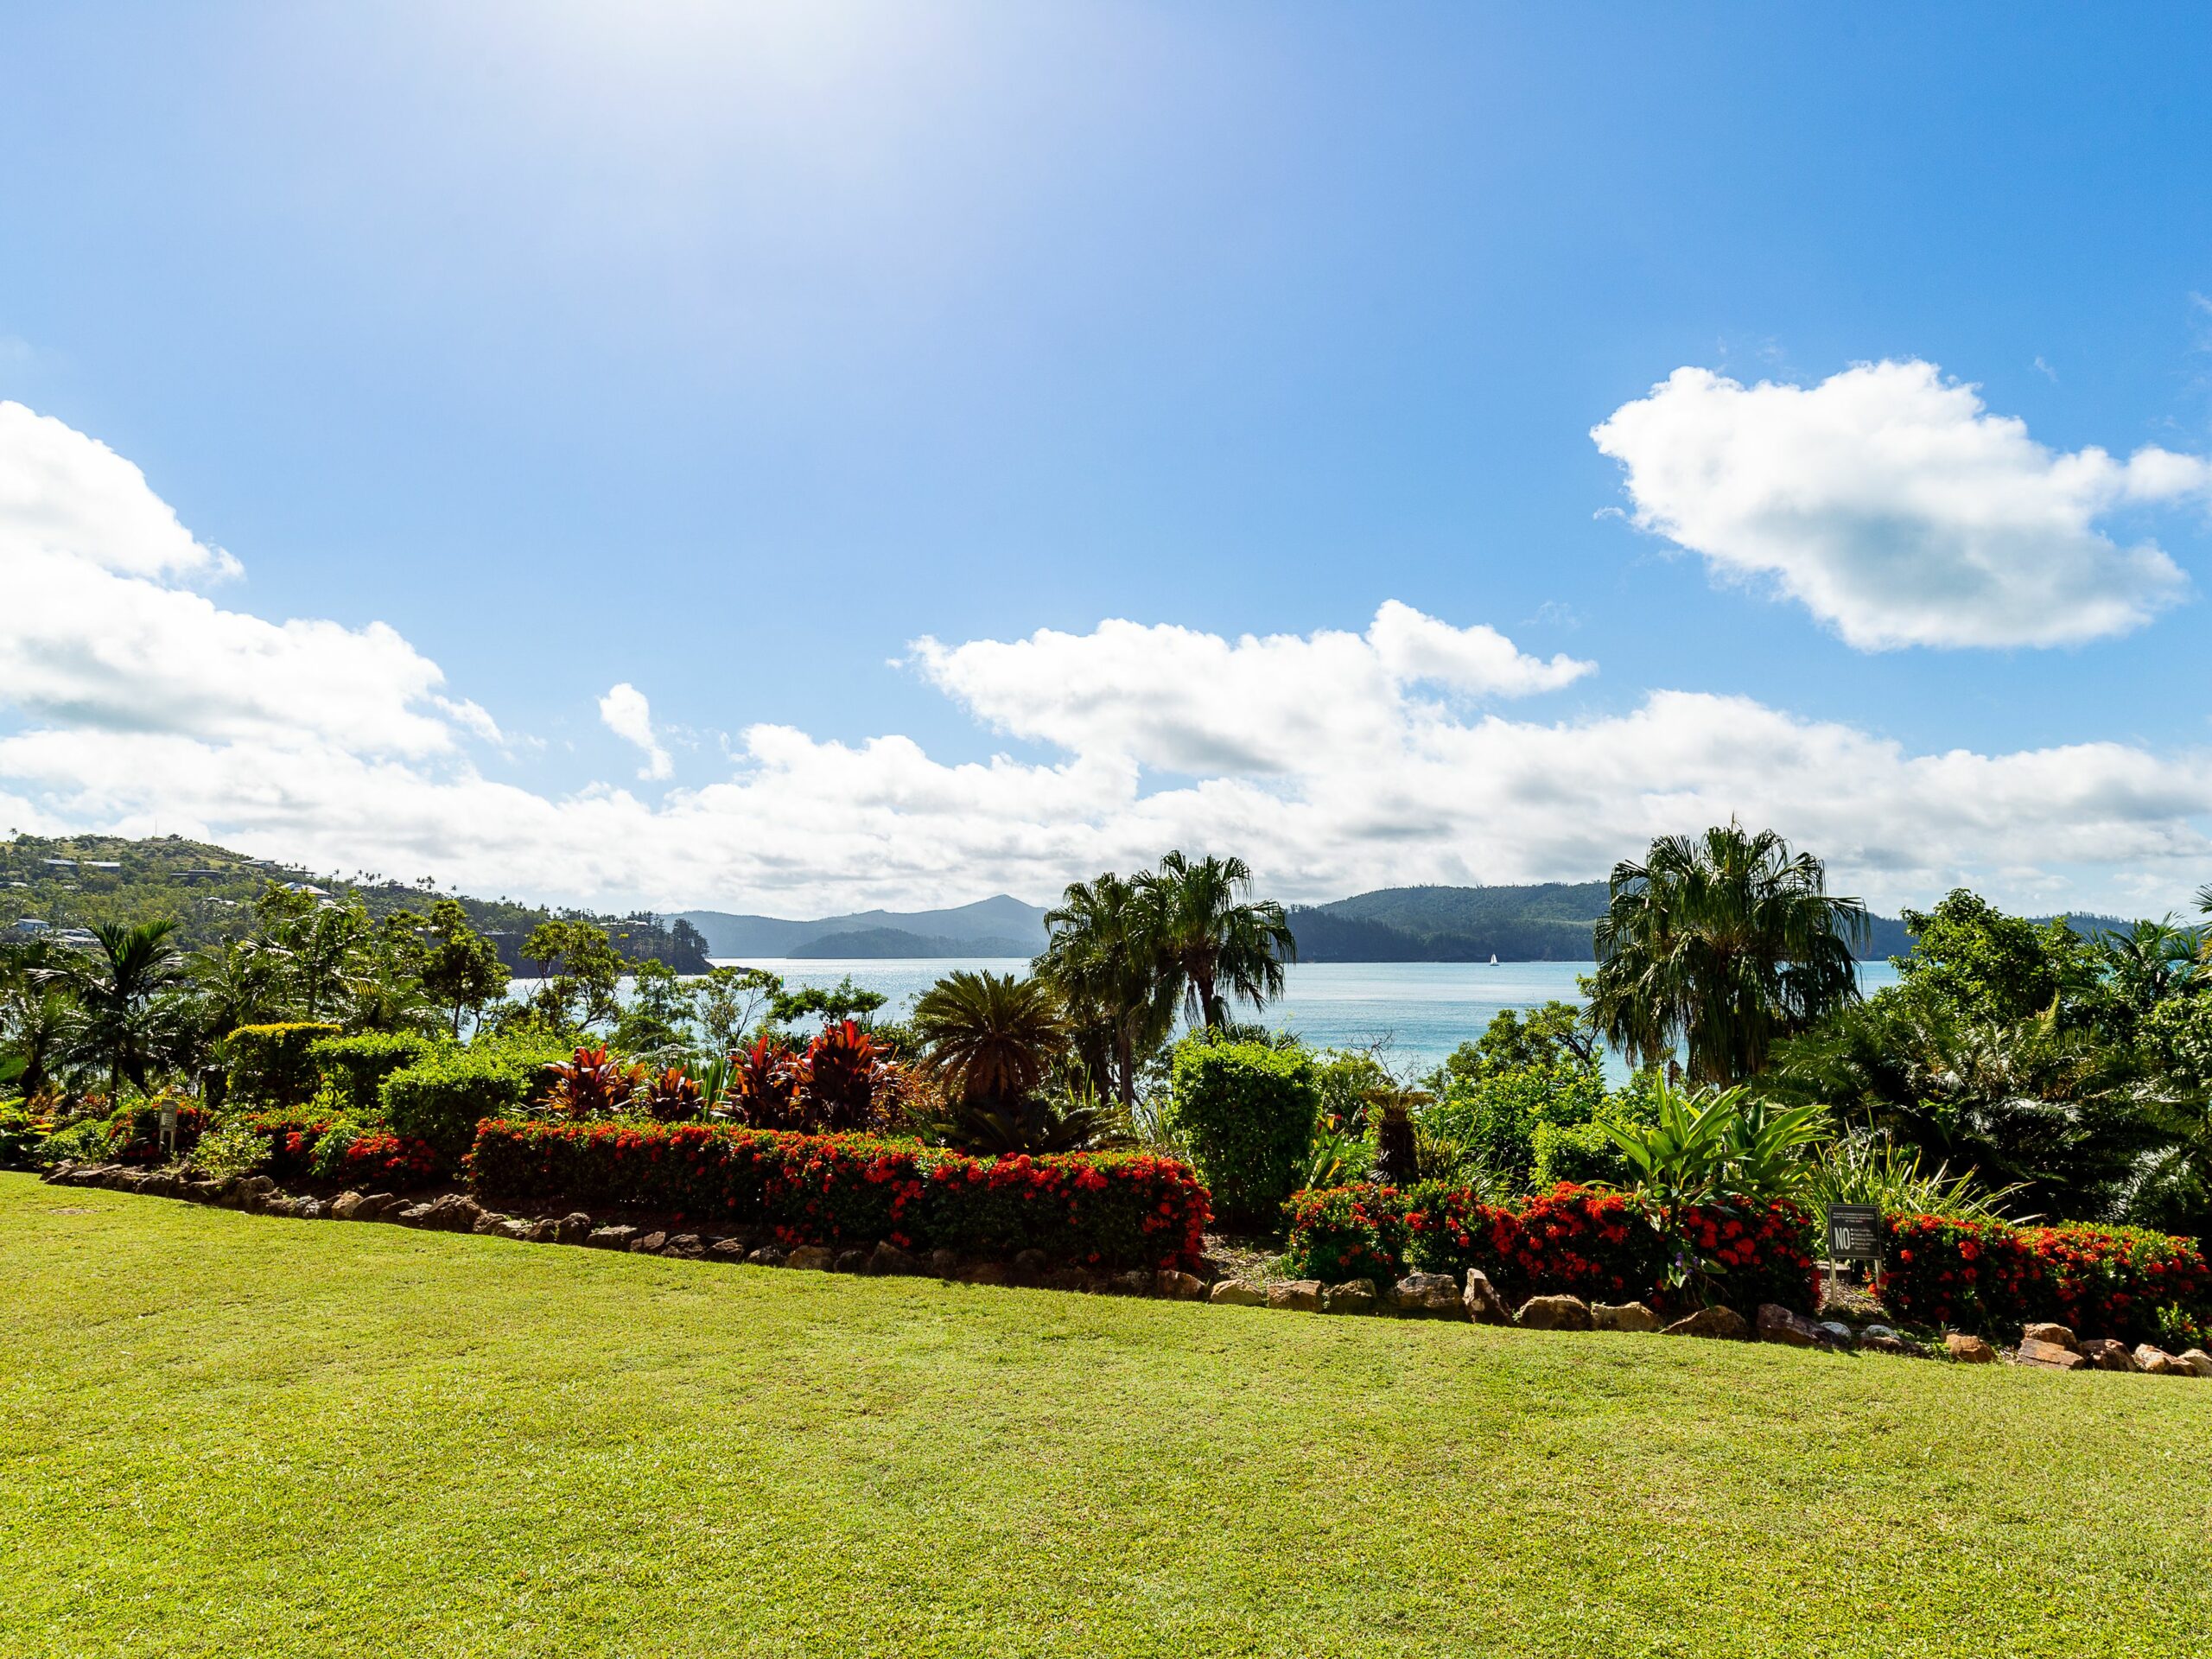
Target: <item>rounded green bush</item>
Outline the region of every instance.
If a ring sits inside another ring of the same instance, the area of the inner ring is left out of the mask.
[[[1281,1205],[1301,1183],[1319,1111],[1320,1084],[1313,1057],[1304,1051],[1192,1038],[1178,1047],[1172,1067],[1171,1122],[1190,1147],[1194,1166],[1211,1195],[1215,1216],[1233,1227],[1271,1227],[1280,1221]]]
[[[395,1135],[428,1141],[442,1154],[455,1160],[467,1153],[474,1141],[480,1120],[511,1115],[541,1096],[545,1085],[545,1067],[567,1055],[559,1051],[504,1044],[480,1044],[468,1047],[435,1050],[414,1064],[391,1071],[381,1083],[378,1098],[385,1122]]]

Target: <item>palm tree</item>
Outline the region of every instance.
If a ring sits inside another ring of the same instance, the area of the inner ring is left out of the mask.
[[[2138,920],[2127,932],[2107,932],[2096,943],[2110,987],[2126,1015],[2139,1015],[2166,997],[2185,994],[2196,987],[2204,969],[2199,959],[2204,944],[2203,931],[2175,925],[2171,915],[2160,921]]]
[[[948,1085],[956,1101],[1020,1100],[1036,1090],[1066,1045],[1067,1026],[1056,990],[1045,979],[963,970],[949,973],[916,1001],[912,1024],[929,1051],[918,1069]]]
[[[155,1066],[165,1058],[174,1025],[161,999],[186,979],[186,961],[168,941],[176,922],[168,918],[133,926],[103,922],[93,929],[100,951],[43,971],[43,976],[67,985],[84,1013],[78,1046],[86,1060],[107,1071],[112,1096],[125,1079],[143,1090]]]
[[[1733,822],[1703,834],[1656,839],[1643,862],[1622,861],[1611,873],[1607,912],[1597,923],[1593,942],[1598,969],[1588,982],[1592,1024],[1641,1065],[1658,1065],[1682,1048],[1692,1084],[1727,1084],[1764,1071],[1772,1045],[1859,997],[1853,948],[1867,936],[1866,912],[1860,900],[1827,894],[1822,863],[1809,854],[1796,854],[1770,830],[1750,835]]]
[[[0,995],[0,1031],[23,1065],[10,1087],[27,1096],[36,1096],[56,1080],[55,1069],[77,1042],[81,1015],[67,992],[58,988],[32,987]]]
[[[1134,1103],[1140,1053],[1162,1039],[1172,1027],[1177,994],[1160,972],[1160,953],[1154,932],[1154,914],[1133,883],[1109,871],[1091,881],[1072,883],[1065,889],[1061,903],[1044,918],[1049,942],[1033,969],[1056,987],[1070,1017],[1071,1042],[1091,1075],[1105,1078],[1124,1106]]]
[[[1139,874],[1135,884],[1149,916],[1149,930],[1163,970],[1185,1000],[1192,1020],[1215,1029],[1229,1023],[1226,992],[1260,1006],[1282,994],[1284,963],[1295,961],[1295,938],[1280,903],[1249,900],[1252,874],[1241,858],[1209,855],[1194,863],[1178,850],[1164,856],[1158,871]]]
[[[199,1016],[210,1039],[219,1039],[242,1025],[257,1024],[276,1017],[282,1004],[278,980],[285,964],[280,956],[253,942],[232,940],[199,952],[189,964],[199,1001]]]

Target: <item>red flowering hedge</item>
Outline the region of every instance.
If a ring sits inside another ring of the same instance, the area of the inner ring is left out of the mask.
[[[1714,1299],[1748,1308],[1769,1301],[1802,1310],[1814,1305],[1815,1268],[1803,1247],[1804,1217],[1791,1204],[1744,1202],[1700,1206],[1680,1217],[1670,1239],[1634,1194],[1565,1184],[1506,1207],[1485,1203],[1467,1191],[1428,1182],[1409,1190],[1363,1185],[1299,1193],[1288,1202],[1292,1262],[1313,1276],[1394,1277],[1408,1267],[1455,1274],[1479,1268],[1510,1301],[1536,1294],[1567,1294],[1599,1300],[1649,1300],[1664,1304],[1675,1255],[1688,1255]]]
[[[1103,1265],[1187,1268],[1197,1263],[1209,1214],[1207,1193],[1183,1164],[1138,1152],[979,1157],[862,1135],[811,1135],[719,1125],[485,1120],[468,1164],[479,1197],[507,1201],[564,1201],[588,1208],[637,1209],[710,1224],[769,1225],[787,1245],[886,1240],[909,1249],[939,1247],[997,1255],[1036,1247],[1056,1259]]]
[[[1886,1218],[1887,1239],[1878,1293],[1892,1313],[1910,1322],[1991,1331],[2048,1319],[2068,1325],[2082,1336],[2156,1341],[2164,1333],[2160,1312],[2170,1309],[2198,1324],[2212,1319],[2212,1272],[2194,1241],[2138,1229],[2078,1224],[2030,1228],[1894,1212]]]
[[[334,1179],[347,1185],[371,1183],[391,1188],[422,1185],[453,1173],[453,1165],[429,1141],[378,1131],[358,1134],[339,1155],[337,1169],[318,1168],[317,1152],[324,1135],[334,1127],[334,1119],[295,1113],[274,1112],[251,1115],[244,1120],[247,1127],[268,1138],[271,1147],[264,1171],[281,1183],[308,1179]]]
[[[1336,1283],[1359,1277],[1391,1282],[1402,1272],[1408,1236],[1406,1205],[1400,1190],[1394,1186],[1357,1184],[1323,1189],[1306,1189],[1294,1194],[1283,1206],[1289,1224],[1290,1261],[1298,1274]]]

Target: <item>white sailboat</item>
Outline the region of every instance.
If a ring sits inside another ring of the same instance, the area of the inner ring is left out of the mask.
[[[1498,965],[1498,957],[1493,952],[1490,957],[1490,965]]]

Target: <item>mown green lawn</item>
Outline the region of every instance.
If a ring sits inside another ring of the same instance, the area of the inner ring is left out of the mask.
[[[2120,1644],[2193,1652],[2212,1622],[2212,1383],[2104,1374],[2073,1376],[1632,1337],[1549,1335],[727,1268],[370,1226],[263,1218],[0,1178],[0,1653],[644,1655],[2062,1653]]]

